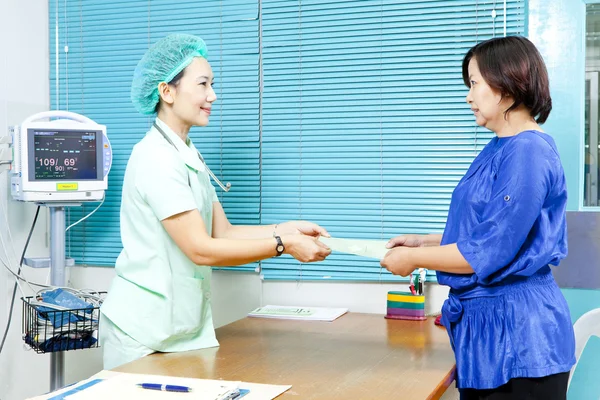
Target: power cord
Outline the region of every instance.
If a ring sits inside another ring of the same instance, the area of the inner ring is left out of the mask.
[[[38,206],[24,247],[20,260],[17,276],[20,276],[21,271],[27,249],[35,227],[38,217],[40,210],[40,206]],[[8,319],[6,327],[2,341],[0,345],[0,354],[1,354],[9,331],[11,323],[15,299],[18,284],[16,280],[14,287],[10,306]]]
[[[88,218],[92,216],[103,204],[106,198],[106,196],[104,196],[102,200],[98,206],[92,211],[74,223],[70,225],[66,228],[65,232],[69,231],[71,228],[86,220]]]

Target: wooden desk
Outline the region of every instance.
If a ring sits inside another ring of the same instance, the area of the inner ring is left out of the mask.
[[[291,385],[291,389],[277,398],[282,399],[374,400],[379,399],[439,399],[452,381],[454,373],[454,358],[445,329],[434,325],[433,317],[421,322],[388,320],[381,315],[348,313],[332,323],[322,322],[246,318],[215,330],[221,347],[181,353],[154,354],[120,367],[115,371],[138,373]]]

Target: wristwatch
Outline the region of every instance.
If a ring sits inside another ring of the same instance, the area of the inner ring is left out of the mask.
[[[281,236],[274,236],[277,242],[276,248],[277,254],[276,256],[278,257],[282,255],[285,249],[285,247],[280,237]]]

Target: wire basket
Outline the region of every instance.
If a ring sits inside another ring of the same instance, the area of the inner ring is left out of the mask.
[[[99,347],[98,339],[100,306],[91,304],[88,308],[68,309],[39,303],[35,297],[31,296],[23,298],[23,309],[22,332],[25,343],[38,353],[45,353],[93,348]],[[107,292],[99,292],[103,295]]]

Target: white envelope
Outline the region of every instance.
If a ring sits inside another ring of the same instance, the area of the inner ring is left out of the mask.
[[[319,240],[335,251],[371,258],[382,260],[390,249],[386,248],[387,240],[374,240],[352,239],[329,238],[325,237],[320,237]]]

